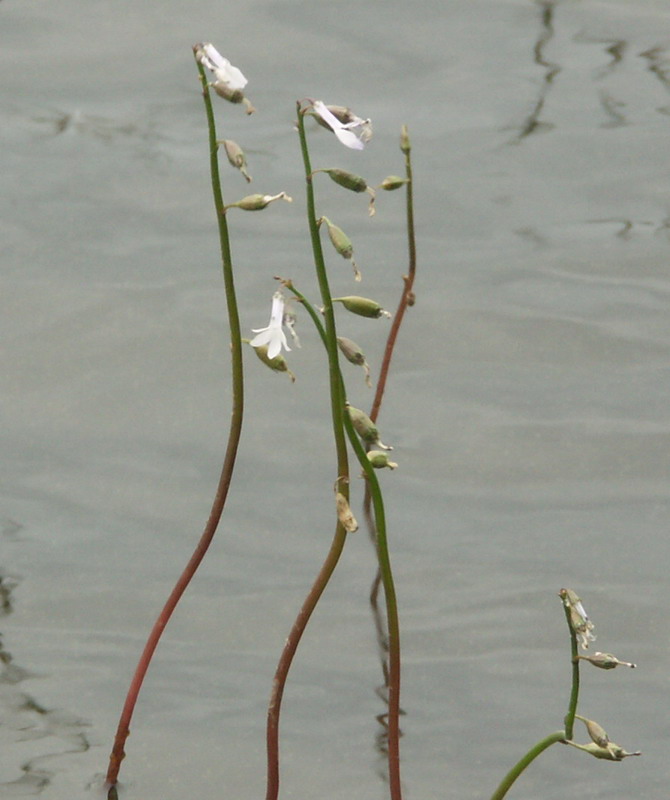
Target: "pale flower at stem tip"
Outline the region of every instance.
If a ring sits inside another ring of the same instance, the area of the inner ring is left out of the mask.
[[[195,45],[194,50],[196,60],[211,72],[214,78],[211,84],[212,88],[223,98],[234,103],[245,103],[248,115],[255,110],[243,93],[248,81],[241,71],[231,64],[229,60],[222,56],[216,48],[209,41]]]
[[[362,150],[372,135],[372,129],[370,119],[365,120],[352,114],[349,122],[342,122],[326,105],[323,101],[312,101],[312,108],[314,112],[333,132],[340,142],[351,149]],[[351,129],[360,128],[360,132],[358,135]]]
[[[571,627],[583,649],[588,649],[589,643],[595,641],[596,637],[593,624],[589,618],[580,599],[574,591],[570,589],[562,588],[559,593],[564,605],[569,613]]]
[[[255,348],[267,346],[267,355],[271,360],[281,352],[282,346],[287,352],[291,349],[288,345],[286,336],[283,330],[284,312],[285,299],[282,293],[278,291],[273,294],[270,320],[267,327],[259,329],[251,329],[257,334],[250,342],[251,346]]]
[[[211,43],[203,43],[196,46],[196,57],[200,63],[212,72],[217,82],[225,84],[232,90],[241,90],[247,85],[248,81],[240,70],[232,65],[229,60],[223,57]]]

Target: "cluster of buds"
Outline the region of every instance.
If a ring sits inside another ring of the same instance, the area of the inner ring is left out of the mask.
[[[596,722],[579,715],[575,715],[577,719],[581,720],[585,725],[592,742],[583,745],[572,741],[565,742],[600,759],[614,761],[620,761],[627,757],[641,755],[641,751],[629,752],[625,751],[622,747],[611,741],[605,730]]]
[[[575,713],[575,718],[583,722],[591,739],[589,744],[580,744],[568,739],[566,743],[597,758],[612,761],[620,761],[627,757],[642,755],[639,751],[627,752],[620,746],[611,741],[603,727],[599,723]],[[587,650],[589,642],[595,641],[594,627],[588,616],[580,599],[574,591],[564,588],[558,593],[566,610],[571,630],[583,648]],[[594,666],[603,669],[609,670],[621,666],[635,668],[635,663],[621,661],[611,654],[597,652],[589,656],[577,655],[577,660],[586,660]]]

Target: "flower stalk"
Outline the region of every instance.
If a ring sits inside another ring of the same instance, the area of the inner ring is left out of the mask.
[[[349,470],[348,455],[344,430],[344,392],[339,367],[337,338],[334,314],[316,212],[312,178],[312,170],[306,138],[302,105],[298,103],[297,108],[300,143],[305,173],[308,223],[313,256],[323,309],[325,323],[324,342],[328,356],[331,416],[336,453],[336,472],[343,500],[349,501]],[[266,730],[267,770],[266,800],[277,800],[279,789],[279,723],[282,699],[287,676],[297,648],[311,616],[337,565],[346,540],[347,531],[339,517],[329,551],[320,569],[289,633],[275,672],[268,709]]]
[[[242,428],[244,399],[241,331],[234,283],[232,259],[229,234],[225,215],[218,160],[218,146],[215,123],[210,94],[202,59],[198,58],[199,49],[197,45],[194,52],[201,82],[209,135],[210,171],[213,196],[218,224],[221,256],[231,344],[232,409],[228,440],[220,476],[208,519],[191,558],[182,572],[158,617],[149,635],[133,676],[122,711],[110,757],[106,778],[109,800],[115,800],[117,793],[116,786],[121,763],[125,756],[125,743],[130,731],[130,724],[138,696],[148,668],[163,631],[179,601],[203,559],[216,532],[227,497],[234,468]]]

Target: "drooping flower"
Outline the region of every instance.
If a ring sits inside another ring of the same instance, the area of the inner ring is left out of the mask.
[[[206,68],[212,72],[214,79],[210,85],[218,95],[234,104],[244,103],[247,115],[252,113],[256,110],[242,91],[248,82],[241,70],[231,64],[229,60],[223,57],[211,43],[201,43],[194,46],[195,59]]]
[[[248,82],[242,72],[231,64],[229,60],[223,57],[211,43],[201,43],[195,47],[197,60],[213,73],[215,80],[212,85],[221,84],[227,87],[232,91],[236,91],[244,89]]]
[[[283,294],[277,290],[273,295],[270,321],[267,327],[259,329],[252,329],[257,335],[251,340],[250,344],[255,348],[267,346],[267,355],[270,360],[279,355],[282,347],[287,351],[291,349],[288,345],[286,336],[283,330],[284,306],[285,303]]]
[[[333,132],[342,144],[352,149],[362,150],[371,137],[372,131],[370,120],[365,120],[348,112],[346,116],[347,122],[341,121],[323,101],[314,101],[311,106],[314,112]],[[360,132],[356,134],[352,129],[359,128]]]

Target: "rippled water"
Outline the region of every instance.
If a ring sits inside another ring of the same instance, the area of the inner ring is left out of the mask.
[[[73,798],[104,772],[124,693],[148,629],[201,530],[218,475],[230,408],[223,298],[208,180],[204,121],[190,46],[210,38],[247,74],[256,116],[221,108],[225,134],[244,144],[257,192],[289,191],[296,203],[236,219],[233,234],[244,330],[265,324],[275,274],[289,275],[313,293],[293,118],[295,98],[309,96],[349,105],[374,120],[375,138],[363,154],[342,151],[327,134],[312,137],[315,163],[352,169],[375,180],[402,169],[396,140],[403,121],[412,132],[420,255],[417,302],[405,326],[380,424],[402,467],[384,477],[403,635],[403,771],[407,797],[489,797],[498,780],[535,740],[560,727],[568,692],[567,636],[556,591],[565,584],[579,590],[598,628],[598,647],[639,663],[636,671],[584,672],[582,711],[603,723],[613,740],[645,756],[614,766],[556,746],[535,764],[512,791],[515,798],[662,796],[667,786],[668,536],[670,197],[667,172],[670,101],[670,11],[662,0],[373,2],[140,3],[0,3],[0,91],[3,393],[0,588],[2,622],[0,797]],[[322,358],[305,323],[302,350],[291,354],[296,386],[249,363],[247,422],[231,497],[218,538],[166,633],[138,704],[121,776],[129,798],[253,797],[264,791],[264,719],[272,672],[290,623],[330,543],[332,472]],[[343,560],[303,642],[287,689],[282,734],[284,796],[384,797],[376,688],[381,681],[367,596],[375,565],[365,535],[350,537]],[[354,239],[365,293],[393,308],[405,264],[402,203],[396,196],[379,198],[377,218],[322,184],[321,202]],[[379,362],[385,323],[350,322],[346,333],[363,344],[374,367]],[[332,265],[334,291],[352,292],[347,264]],[[370,405],[360,374],[350,373],[353,405]],[[228,197],[247,192],[238,175],[226,173]]]

